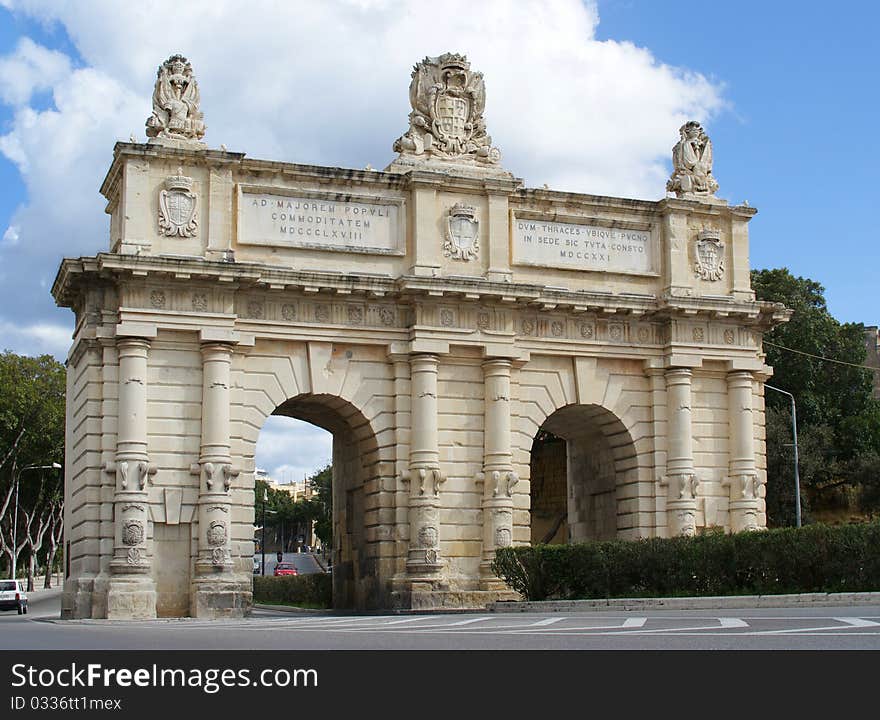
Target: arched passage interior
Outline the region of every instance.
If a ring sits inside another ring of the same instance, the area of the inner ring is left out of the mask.
[[[569,405],[556,411],[546,419],[537,432],[532,447],[530,461],[531,489],[531,543],[559,544],[616,538],[620,529],[627,526],[625,507],[620,496],[620,488],[636,479],[636,451],[630,435],[620,419],[604,408],[594,405]]]
[[[308,422],[332,434],[332,485],[333,531],[332,565],[333,569],[333,604],[335,608],[363,609],[377,606],[380,590],[374,567],[377,550],[369,541],[365,519],[365,498],[369,487],[374,484],[378,473],[378,449],[375,435],[363,414],[347,401],[332,395],[304,394],[289,399],[274,409],[273,416],[284,416]],[[297,453],[297,433],[290,432],[290,452],[292,459]]]

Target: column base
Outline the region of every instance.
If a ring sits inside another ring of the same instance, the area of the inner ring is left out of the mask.
[[[67,578],[64,582],[62,594],[61,619],[85,619],[93,617],[92,610],[94,590],[94,577],[79,577],[77,578]]]
[[[156,594],[154,582],[149,576],[134,577],[111,577],[107,594],[106,619],[156,619]]]
[[[253,606],[253,597],[252,582],[243,582],[227,577],[225,578],[205,578],[194,581],[191,586],[190,603],[191,617],[198,618],[216,619],[223,618],[241,618],[249,615]]]
[[[758,509],[758,500],[747,499],[743,500],[731,501],[729,505],[730,525],[730,529],[732,533],[758,530],[759,526],[757,521]]]
[[[696,532],[696,519],[697,503],[695,499],[683,499],[681,500],[673,500],[667,501],[667,525],[670,537],[681,536],[693,536]]]

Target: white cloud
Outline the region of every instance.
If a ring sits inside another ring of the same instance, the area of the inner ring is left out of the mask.
[[[265,422],[259,435],[256,450],[256,466],[267,470],[272,478],[280,482],[289,482],[311,476],[330,462],[332,457],[332,434],[309,423],[282,416],[270,416]]]
[[[70,59],[62,53],[50,50],[36,44],[29,38],[23,37],[12,54],[0,59],[0,101],[10,105],[20,105],[29,101],[34,93],[51,89],[70,74]]]
[[[50,354],[58,358],[65,358],[70,345],[72,333],[72,322],[71,327],[42,323],[21,326],[5,321],[0,321],[0,350],[9,350],[18,354],[31,356],[45,354]]]
[[[17,245],[20,239],[19,227],[15,225],[9,225],[4,233],[0,242],[0,245],[12,246]]]

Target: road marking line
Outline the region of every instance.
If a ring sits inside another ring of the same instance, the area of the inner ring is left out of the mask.
[[[647,620],[646,616],[639,618],[627,618],[622,624],[598,625],[571,627],[548,630],[534,630],[532,626],[512,631],[522,634],[558,634],[571,633],[589,630],[619,630],[625,628],[640,628],[644,626]]]
[[[751,635],[772,635],[802,633],[806,633],[824,631],[829,631],[854,630],[858,628],[880,626],[880,623],[860,618],[832,618],[848,626],[843,628],[839,625],[831,626],[782,629],[749,633]],[[859,635],[868,633],[846,633],[848,634]]]
[[[728,628],[749,627],[748,623],[741,619],[737,618],[719,618],[721,627],[724,628]]]
[[[880,623],[862,618],[844,617],[835,617],[834,620],[856,627],[868,627],[880,625]]]
[[[414,618],[409,618],[382,623],[375,625],[370,625],[366,627],[378,627],[378,628],[403,624],[420,621],[428,619],[424,617],[412,617]]]
[[[475,623],[491,619],[493,619],[488,617],[480,617],[452,623],[447,624],[446,627],[469,625]]]
[[[557,623],[569,618],[564,617],[560,617],[558,618],[549,618],[535,622],[527,627],[535,627],[546,626]]]

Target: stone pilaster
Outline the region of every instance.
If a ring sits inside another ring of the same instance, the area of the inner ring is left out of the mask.
[[[490,569],[497,548],[511,546],[513,533],[513,488],[518,479],[512,468],[510,398],[511,361],[506,359],[490,359],[483,362],[484,382],[484,459],[481,477],[483,484],[483,548],[480,568],[481,588],[489,590],[504,590],[505,586]]]
[[[747,371],[735,371],[728,374],[729,434],[730,441],[729,474],[726,482],[730,492],[730,527],[732,532],[757,529],[757,519],[759,496],[758,478],[755,460],[753,401],[754,379],[752,373]]]
[[[697,503],[696,494],[698,482],[694,466],[692,427],[692,395],[691,391],[692,371],[687,368],[671,368],[666,371],[667,401],[668,416],[667,423],[667,465],[666,482],[668,491],[667,508],[667,526],[669,536],[694,535]]]
[[[115,533],[113,558],[110,563],[111,575],[107,598],[107,618],[152,618],[156,616],[156,600],[155,585],[151,575],[151,560],[147,541],[149,514],[147,482],[151,470],[147,450],[147,365],[150,342],[145,338],[121,337],[117,340],[118,362],[118,423],[115,465],[116,485],[114,500]]]
[[[411,416],[412,422],[408,479],[410,487],[409,509],[410,527],[410,539],[406,566],[408,575],[427,580],[439,580],[443,564],[440,558],[440,486],[445,479],[440,470],[438,442],[438,404],[437,400],[438,357],[430,354],[413,354],[410,359],[412,396]]]
[[[192,466],[191,471],[199,476],[198,535],[198,549],[191,598],[191,612],[194,617],[238,616],[243,614],[245,607],[249,602],[240,596],[234,575],[231,551],[232,508],[230,494],[232,483],[239,473],[232,465],[230,451],[230,374],[232,347],[228,343],[206,342],[201,345],[203,371],[202,424],[199,462]]]

